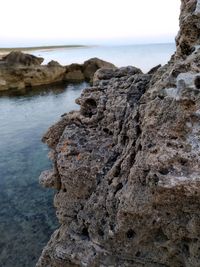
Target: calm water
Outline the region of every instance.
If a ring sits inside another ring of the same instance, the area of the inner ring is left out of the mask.
[[[41,171],[50,167],[50,163],[47,157],[48,150],[47,146],[41,143],[41,138],[43,134],[53,122],[57,121],[61,114],[79,107],[73,102],[80,94],[81,89],[86,86],[86,83],[74,86],[57,86],[46,88],[39,88],[35,89],[31,92],[21,92],[21,94],[11,94],[10,96],[0,95],[0,196],[0,266],[5,267],[34,267],[41,250],[47,242],[57,224],[55,216],[55,211],[53,207],[53,190],[42,189],[38,184],[38,177]]]
[[[42,170],[48,169],[51,164],[47,158],[48,148],[40,141],[44,132],[64,113],[79,108],[73,101],[79,96],[82,89],[86,84],[78,85],[48,86],[18,93],[0,94],[0,202],[0,266],[5,267],[34,267],[42,249],[49,239],[51,234],[57,225],[54,208],[52,202],[54,192],[52,190],[42,189],[38,184],[38,177]],[[33,54],[44,56],[46,62],[52,59],[59,61],[62,64],[69,64],[73,62],[81,63],[86,60],[92,57],[98,57],[108,61],[112,62],[118,66],[133,65],[140,67],[143,71],[147,71],[152,67],[160,63],[164,64],[168,61],[175,48],[174,44],[163,44],[161,45],[127,46],[113,47],[98,47],[65,49],[61,49],[49,51],[38,51]]]
[[[64,65],[70,64],[75,62],[78,63],[82,63],[86,60],[93,57],[98,57],[105,60],[113,63],[119,67],[131,65],[141,68],[145,72],[146,72],[153,67],[159,64],[164,64],[168,61],[175,50],[175,43],[170,43],[168,44],[160,44],[140,45],[118,46],[96,46],[92,47],[72,48],[64,48],[55,50],[47,51],[38,51],[34,53],[35,55],[39,56],[39,55],[45,58],[45,63],[49,62],[52,58],[60,63]]]

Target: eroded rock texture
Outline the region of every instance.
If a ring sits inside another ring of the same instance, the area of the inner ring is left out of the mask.
[[[177,40],[177,51],[168,64],[144,75],[139,69],[132,67],[111,70],[106,68],[98,70],[95,74],[93,87],[85,89],[77,102],[80,106],[80,112],[72,112],[63,117],[56,125],[52,126],[43,138],[52,150],[51,155],[54,165],[53,170],[44,172],[39,179],[43,185],[58,188],[54,201],[61,226],[53,235],[43,252],[36,267],[86,267],[138,267],[142,266],[153,267],[200,267],[200,125],[200,53],[199,44],[200,20],[199,13],[200,1],[192,1],[182,0],[180,23],[180,30]]]

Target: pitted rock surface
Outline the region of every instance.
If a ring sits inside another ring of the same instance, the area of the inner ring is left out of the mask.
[[[199,1],[192,1],[182,0],[180,20],[180,31],[177,38],[177,50],[167,65],[157,68],[148,74],[143,74],[139,69],[132,67],[117,69],[104,68],[97,71],[94,76],[93,86],[84,90],[77,102],[80,106],[80,111],[72,112],[66,115],[56,124],[50,128],[43,138],[52,150],[51,157],[54,164],[53,170],[47,171],[41,174],[40,181],[44,185],[58,189],[54,201],[61,226],[52,236],[46,247],[45,247],[36,267],[84,267],[138,267],[142,266],[151,267],[200,267],[200,85],[200,67],[199,63],[200,53],[200,41],[199,37],[200,27],[198,18],[199,6]]]

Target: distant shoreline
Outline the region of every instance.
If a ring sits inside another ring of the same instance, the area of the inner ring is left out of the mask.
[[[4,47],[0,47],[0,57],[1,57],[9,53],[14,50],[17,51],[27,52],[34,51],[48,51],[58,49],[62,49],[79,48],[87,48],[99,46],[100,45],[55,45],[53,46],[41,46],[23,47],[10,47],[8,48]],[[136,44],[118,45],[108,45],[108,47],[113,46],[130,46],[134,45],[135,46],[140,46],[158,45],[163,45],[172,44],[172,42],[168,42],[170,43],[146,43]],[[104,46],[103,44],[102,46]]]
[[[14,50],[17,51],[29,52],[32,51],[47,51],[56,49],[73,48],[86,48],[91,46],[87,45],[89,46],[85,45],[59,45],[55,46],[41,46],[25,47],[21,47],[5,48],[0,48],[0,57],[9,53]]]

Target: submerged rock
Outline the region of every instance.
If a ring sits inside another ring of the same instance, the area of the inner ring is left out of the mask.
[[[182,4],[180,20],[180,30],[177,40],[177,51],[168,64],[153,70],[150,74],[143,74],[139,69],[131,67],[116,69],[110,69],[104,68],[97,71],[94,76],[94,86],[84,90],[77,102],[80,106],[80,111],[72,112],[63,116],[59,122],[50,128],[43,138],[52,150],[53,170],[42,174],[41,180],[42,184],[58,189],[54,202],[61,227],[52,235],[36,266],[67,267],[80,266],[95,267],[111,266],[120,267],[162,267],[196,267],[200,266],[200,115],[200,91],[199,87],[200,67],[199,63],[200,53],[199,47],[200,40],[196,33],[200,31],[200,25],[197,19],[199,6],[199,1],[192,1],[182,0]],[[189,18],[189,24],[185,23]]]

